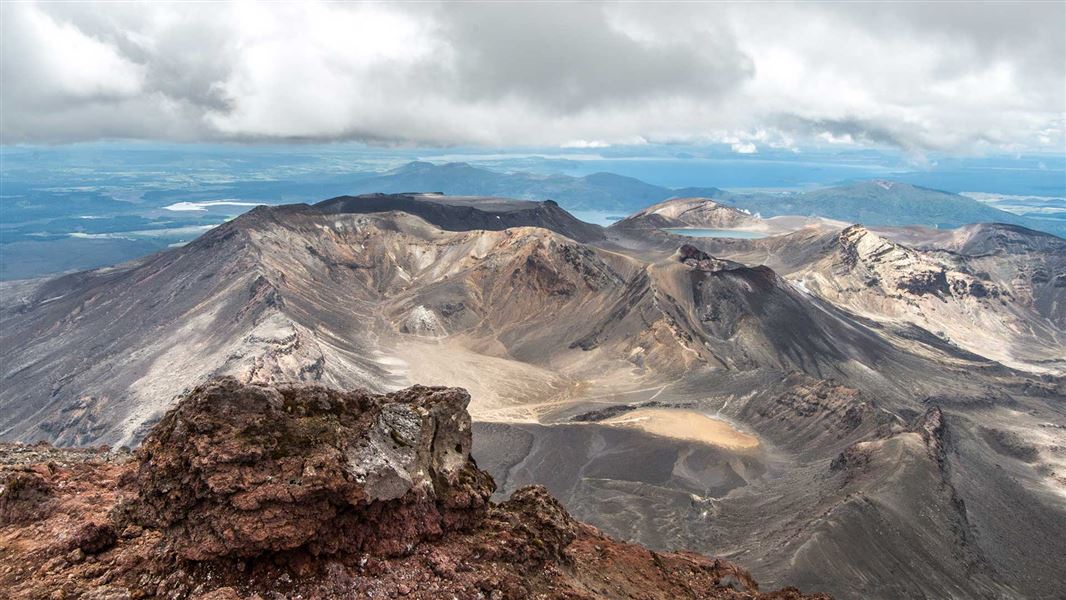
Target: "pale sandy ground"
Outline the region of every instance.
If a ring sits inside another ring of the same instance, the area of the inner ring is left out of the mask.
[[[593,408],[653,398],[669,384],[651,384],[633,373],[632,365],[624,362],[596,364],[603,377],[588,378],[581,376],[587,369],[578,362],[571,365],[579,374],[573,375],[511,359],[487,355],[464,346],[458,337],[430,340],[404,336],[389,352],[397,366],[395,372],[409,384],[457,386],[468,390],[472,398],[469,410],[474,420],[517,423],[545,423],[544,415],[570,405],[587,406]],[[629,368],[615,368],[620,364]]]
[[[698,442],[731,449],[752,449],[758,447],[759,442],[756,437],[736,430],[726,422],[712,418],[695,411],[679,409],[647,408],[632,411],[603,421],[605,425],[634,428],[653,435]]]
[[[427,341],[403,340],[394,352],[406,365],[406,375],[411,384],[455,386],[467,389],[473,399],[468,409],[474,419],[480,421],[518,422],[539,423],[537,408],[545,404],[562,401],[571,395],[575,383],[551,371],[517,361],[483,355],[464,348],[459,344],[449,340]]]
[[[469,410],[476,421],[540,423],[541,412],[550,408],[572,403],[598,404],[599,396],[589,395],[593,390],[608,387],[571,380],[546,369],[507,359],[487,356],[469,350],[450,340],[423,341],[405,340],[394,349],[406,367],[406,375],[411,381],[427,385],[444,385],[464,387],[471,393],[472,401]],[[759,438],[737,430],[728,423],[692,410],[663,408],[642,408],[597,423],[606,426],[631,428],[648,434],[710,445],[735,450],[747,450],[759,447]],[[605,398],[616,399],[620,391],[612,388]]]

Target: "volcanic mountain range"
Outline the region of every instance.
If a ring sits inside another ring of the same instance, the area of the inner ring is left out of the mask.
[[[137,444],[178,396],[213,376],[230,375],[247,384],[306,382],[384,392],[415,383],[466,387],[473,397],[474,457],[496,478],[501,498],[529,482],[543,484],[576,516],[618,536],[661,548],[684,548],[733,557],[764,583],[828,591],[839,597],[1057,597],[1066,591],[1057,543],[1066,537],[1066,417],[1062,400],[1066,390],[1066,241],[1017,226],[982,224],[947,232],[910,228],[869,228],[810,218],[770,222],[705,199],[668,200],[606,229],[581,222],[553,203],[419,194],[375,195],[253,210],[186,245],[125,265],[6,287],[0,320],[3,330],[0,435],[9,440],[47,440],[64,445]],[[756,228],[776,235],[760,239],[691,238],[660,231],[660,227]]]

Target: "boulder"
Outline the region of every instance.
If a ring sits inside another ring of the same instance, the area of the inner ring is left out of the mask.
[[[403,555],[420,542],[479,521],[495,488],[491,478],[470,461],[471,432],[467,393],[462,389],[418,386],[382,396],[361,391],[343,392],[319,386],[267,388],[224,377],[196,388],[155,426],[138,452],[137,498],[124,508],[136,524],[162,530],[182,558],[194,560],[253,555],[303,548],[315,554],[364,551],[385,555]]]

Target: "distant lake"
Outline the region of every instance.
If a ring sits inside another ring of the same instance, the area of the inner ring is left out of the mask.
[[[571,210],[570,213],[582,221],[606,227],[625,218],[624,216],[619,216],[610,211],[580,210]]]
[[[758,232],[734,230],[716,229],[682,228],[666,228],[662,230],[673,234],[694,237],[732,238],[743,239],[757,239],[767,237],[766,234]]]

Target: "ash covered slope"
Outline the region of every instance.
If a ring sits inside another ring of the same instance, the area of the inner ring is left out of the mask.
[[[143,434],[136,427],[161,412],[174,397],[212,373],[234,374],[252,382],[311,379],[343,387],[364,386],[379,389],[389,381],[388,366],[374,360],[372,303],[378,299],[370,270],[350,277],[343,293],[330,287],[292,289],[288,282],[315,283],[299,276],[309,272],[330,280],[335,274],[315,263],[312,247],[300,243],[301,256],[276,250],[308,216],[310,208],[298,206],[277,209],[257,209],[204,235],[187,246],[155,255],[137,263],[71,275],[48,281],[2,310],[4,385],[0,395],[3,412],[2,435],[7,438],[31,431],[30,437],[76,445],[96,442],[125,443]],[[337,326],[354,318],[367,324],[355,331]],[[328,355],[331,369],[323,368]]]
[[[1050,275],[1066,267],[1066,243],[1047,248],[1035,247],[1021,255],[1007,255],[1008,243],[996,244],[1005,251],[992,259],[963,245],[958,253],[932,248],[923,251],[896,243],[859,225],[842,231],[826,256],[792,273],[810,289],[835,304],[878,319],[909,321],[974,352],[1013,367],[1066,375],[1066,330],[1062,326],[1060,303],[1066,295],[1066,279],[1056,289]],[[1032,232],[1037,237],[1056,238]]]
[[[616,223],[611,227],[620,229],[700,227],[711,228],[733,228],[758,225],[759,219],[750,214],[729,206],[723,205],[706,198],[679,198],[665,201],[646,208]]]
[[[1040,314],[1061,329],[1066,330],[1066,239],[1053,235],[1018,226],[992,223],[985,223],[966,226],[938,235],[922,228],[913,244],[916,248],[954,254],[964,259],[977,273],[987,273],[989,277],[1008,282],[1016,289],[1022,303],[1030,305]],[[904,238],[910,230],[884,232],[886,236]]]
[[[659,553],[617,541],[575,520],[542,488],[523,488],[501,505],[488,502],[495,484],[470,458],[470,418],[464,409],[470,397],[461,389],[415,387],[384,396],[314,387],[259,387],[223,379],[195,389],[158,424],[135,455],[87,450],[56,450],[44,445],[0,447],[0,529],[5,565],[0,571],[0,593],[11,599],[67,596],[225,599],[285,597],[540,598],[610,598],[777,599],[829,598],[803,595],[793,589],[761,595],[751,575],[733,564],[688,553]]]
[[[967,351],[1021,370],[1062,375],[1066,370],[1066,275],[1066,239],[1016,226],[999,224],[975,224],[946,232],[915,227],[873,229],[859,225],[833,231],[809,229],[785,236],[762,240],[699,240],[699,245],[714,254],[747,263],[764,263],[804,290],[836,306],[892,327],[908,323]]]
[[[130,443],[144,435],[139,425],[159,416],[170,400],[211,374],[231,374],[249,382],[316,381],[341,387],[361,386],[381,390],[403,384],[402,366],[382,345],[393,331],[420,320],[419,314],[386,315],[385,300],[408,288],[473,273],[483,304],[504,307],[511,272],[531,273],[530,285],[547,299],[530,298],[531,314],[550,309],[579,294],[564,294],[582,275],[557,276],[552,269],[574,270],[562,254],[577,243],[552,232],[546,216],[578,223],[594,233],[598,228],[580,222],[549,203],[516,203],[516,210],[499,201],[472,202],[496,207],[491,211],[476,209],[482,216],[519,214],[544,228],[447,232],[395,208],[407,206],[405,197],[389,197],[391,214],[373,215],[344,212],[334,204],[320,209],[303,205],[255,209],[184,246],[130,264],[57,278],[20,292],[0,309],[4,383],[0,396],[0,438],[47,439],[65,444]],[[457,304],[450,313],[460,320],[473,314]],[[549,267],[546,273],[524,268],[526,263]],[[549,263],[538,259],[550,245]],[[390,317],[406,321],[394,329]]]

